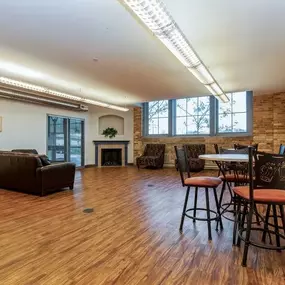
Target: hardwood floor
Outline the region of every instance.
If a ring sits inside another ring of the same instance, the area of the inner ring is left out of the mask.
[[[122,284],[126,285],[145,284],[151,285],[162,284],[204,284],[230,284],[267,284],[285,284],[285,254],[250,247],[247,269],[241,266],[242,249],[232,248],[232,223],[224,219],[224,230],[216,233],[214,222],[212,226],[213,241],[208,243],[206,222],[197,222],[195,226],[189,218],[185,220],[184,233],[180,234],[178,230],[186,189],[182,187],[178,173],[174,169],[154,170],[137,170],[134,166],[126,168],[89,168],[77,172],[74,192],[70,191],[59,192],[42,198],[4,190],[0,190],[0,210],[1,214],[0,227],[0,284],[29,284],[33,285],[40,284],[52,285],[71,284],[97,285],[102,284]],[[84,208],[94,208],[94,213],[83,213]],[[204,204],[203,191],[198,203]],[[193,190],[188,201],[193,202]]]

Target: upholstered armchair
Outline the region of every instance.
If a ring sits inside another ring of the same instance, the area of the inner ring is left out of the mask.
[[[165,148],[165,144],[147,144],[145,148],[144,152],[142,156],[138,157],[136,161],[138,169],[142,166],[144,167],[161,168],[163,167],[164,161]]]
[[[187,153],[187,157],[189,158],[189,165],[190,171],[197,172],[204,170],[205,162],[206,161],[199,159],[199,155],[205,154],[205,144],[187,144],[185,145]],[[176,159],[175,161],[175,166],[178,171],[178,163]]]

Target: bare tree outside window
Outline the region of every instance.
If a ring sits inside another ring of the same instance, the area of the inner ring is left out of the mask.
[[[168,100],[160,100],[162,101],[157,101],[149,102],[148,105],[148,113],[149,133],[150,135],[167,134],[168,134]]]
[[[209,96],[206,97],[199,97],[180,99],[176,100],[176,134],[184,135],[189,134],[189,135],[194,134],[210,134],[210,101]]]
[[[169,120],[175,120],[175,135],[210,135],[210,133],[244,133],[248,131],[247,126],[248,112],[247,99],[247,92],[236,92],[227,94],[230,100],[228,103],[224,103],[218,102],[218,104],[213,105],[214,113],[210,115],[210,96],[192,97],[174,100],[176,111],[175,117],[169,119],[169,101],[165,100],[155,101],[147,103],[148,117],[148,135],[162,135],[169,134]],[[211,126],[210,121],[211,118],[215,118],[215,122],[217,122],[217,129],[215,128],[210,131]]]
[[[247,130],[247,113],[246,96],[246,92],[239,92],[227,94],[230,99],[229,103],[223,103],[219,102],[219,112],[218,133],[244,132],[248,131]]]

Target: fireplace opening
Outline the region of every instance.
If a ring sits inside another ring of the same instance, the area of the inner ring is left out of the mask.
[[[102,149],[101,156],[101,165],[104,166],[122,166],[122,149]]]

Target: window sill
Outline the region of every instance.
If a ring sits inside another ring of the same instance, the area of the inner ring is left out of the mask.
[[[171,136],[167,135],[151,135],[143,136],[143,138],[148,139],[152,139],[171,138],[191,138],[196,139],[200,138],[204,138],[225,137],[252,137],[252,134],[250,133],[219,133],[221,134],[211,135],[206,135],[208,134],[202,135],[175,135]]]

